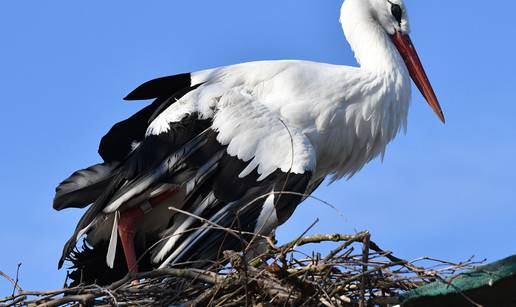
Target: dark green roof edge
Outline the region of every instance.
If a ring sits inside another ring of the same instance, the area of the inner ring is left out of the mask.
[[[501,280],[512,276],[516,276],[516,255],[515,255],[487,265],[481,266],[476,269],[469,272],[463,273],[449,280],[451,284],[440,281],[430,284],[408,292],[401,295],[400,298],[402,304],[406,303],[414,299],[430,296],[443,296],[455,293],[459,291],[463,292],[483,287],[492,285]]]

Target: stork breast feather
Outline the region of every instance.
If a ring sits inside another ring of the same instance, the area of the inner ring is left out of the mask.
[[[250,164],[239,176],[244,177],[250,173],[258,166],[259,180],[262,180],[278,169],[287,172],[301,174],[315,169],[315,154],[312,144],[299,128],[289,127],[287,122],[281,119],[277,113],[255,99],[252,95],[234,90],[223,95],[219,102],[219,109],[215,116],[212,127],[218,132],[217,140],[223,145],[228,145],[227,152]]]

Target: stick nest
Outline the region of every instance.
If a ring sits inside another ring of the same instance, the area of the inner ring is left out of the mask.
[[[248,260],[240,253],[229,251],[224,252],[225,258],[210,270],[202,270],[187,268],[166,268],[129,276],[109,286],[87,285],[44,292],[24,291],[15,280],[0,272],[13,283],[17,293],[0,300],[0,306],[60,306],[64,305],[135,306],[175,305],[180,306],[389,306],[398,304],[400,294],[437,280],[442,280],[472,267],[476,264],[471,259],[462,263],[452,263],[424,257],[411,261],[401,259],[382,249],[370,239],[370,232],[362,232],[352,235],[339,234],[303,236],[283,246],[277,246],[269,240],[271,246],[267,252],[256,258]],[[323,255],[315,252],[308,254],[300,252],[299,247],[312,244],[311,248],[320,246],[324,242],[332,242],[334,249]],[[135,279],[141,280],[137,286],[130,283]]]

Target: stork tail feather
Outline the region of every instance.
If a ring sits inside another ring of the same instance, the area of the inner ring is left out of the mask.
[[[116,211],[114,215],[114,218],[112,230],[107,253],[106,258],[106,262],[109,268],[113,269],[115,260],[117,243],[118,239],[118,227],[120,215],[120,211]]]
[[[82,170],[77,171],[58,185],[53,203],[53,208],[56,210],[61,210],[67,208],[83,208],[95,201],[104,190],[106,185],[108,184],[118,163],[103,163],[101,164],[97,164]]]

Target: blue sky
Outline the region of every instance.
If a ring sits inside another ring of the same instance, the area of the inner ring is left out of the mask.
[[[1,175],[0,270],[14,276],[17,262],[23,262],[19,283],[26,289],[49,289],[62,286],[65,273],[56,269],[62,245],[71,233],[80,214],[77,210],[53,212],[51,203],[55,186],[73,171],[99,161],[96,151],[101,136],[117,121],[125,118],[143,106],[144,102],[122,102],[121,98],[142,82],[160,76],[247,61],[267,59],[302,59],[355,66],[352,54],[342,35],[338,20],[341,1],[300,0],[222,1],[74,1],[1,1],[0,6],[0,92],[2,144],[0,153]],[[289,222],[279,230],[279,240],[291,239],[300,233],[317,218],[321,220],[314,231],[351,233],[360,230],[371,230],[375,242],[405,258],[431,256],[452,260],[462,260],[472,256],[494,260],[516,253],[516,165],[516,122],[515,62],[516,42],[515,2],[506,0],[490,3],[461,0],[450,1],[438,0],[426,1],[406,0],[412,25],[412,36],[449,121],[444,127],[415,90],[407,136],[400,135],[390,146],[384,162],[375,161],[352,179],[320,188],[315,195],[335,205],[341,214],[312,200],[303,203]],[[7,295],[12,287],[0,278],[0,296]]]

